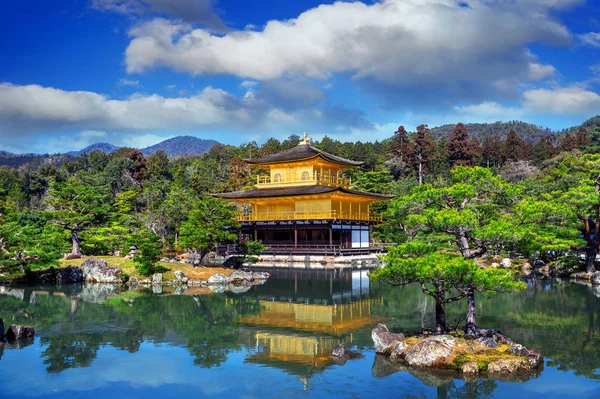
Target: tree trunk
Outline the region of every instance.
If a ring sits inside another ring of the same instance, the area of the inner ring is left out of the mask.
[[[78,228],[76,225],[71,229],[72,249],[71,255],[75,255],[76,256],[81,257],[82,253],[81,255],[80,243],[78,235]]]
[[[594,242],[593,244],[587,246],[586,249],[586,271],[588,272],[592,272],[592,274],[595,270],[595,266],[594,264],[595,262],[596,256],[598,253],[598,249]]]
[[[476,337],[479,331],[477,327],[476,314],[475,291],[473,287],[469,287],[467,291],[467,318],[465,330],[465,336]]]
[[[436,309],[435,307],[436,315],[436,321],[435,334],[443,334],[447,332],[446,319],[445,289],[443,281],[437,281],[432,284],[435,286],[435,294],[434,298],[436,303]]]
[[[422,163],[423,162],[419,161],[418,174],[419,185],[422,185]]]

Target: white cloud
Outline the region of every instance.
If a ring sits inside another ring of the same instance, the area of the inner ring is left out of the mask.
[[[578,37],[581,42],[586,45],[594,47],[600,47],[600,33],[594,32],[590,32],[588,33],[579,35]]]
[[[516,107],[507,107],[495,102],[482,102],[484,103],[461,106],[458,106],[454,108],[457,113],[465,121],[482,123],[485,122],[493,122],[501,120],[510,120],[520,118],[525,114],[523,109]]]
[[[5,127],[0,127],[0,135],[5,129],[15,126],[25,130],[50,130],[62,128],[101,129],[157,129],[161,130],[205,126],[234,125],[259,122],[269,110],[267,104],[253,104],[219,89],[208,87],[195,95],[187,97],[165,97],[155,94],[147,96],[135,94],[123,100],[113,100],[107,97],[93,92],[79,91],[67,91],[35,85],[19,86],[6,83],[0,85],[0,119]]]
[[[258,82],[250,80],[245,80],[240,83],[240,87],[244,88],[249,89],[253,88],[257,86]]]
[[[139,86],[139,81],[137,80],[131,80],[123,78],[119,80],[119,86],[130,86],[135,87]]]
[[[600,96],[596,93],[580,87],[562,87],[550,89],[536,89],[525,91],[523,95],[524,101],[524,106],[533,112],[549,114],[572,115],[582,115],[600,111]]]
[[[92,0],[92,7],[97,10],[102,11],[109,11],[124,14],[142,15],[146,14],[157,15],[166,15],[190,22],[197,22],[205,25],[209,28],[218,31],[223,31],[226,29],[225,24],[217,14],[214,8],[216,1],[212,0]]]
[[[469,2],[470,8],[461,7],[455,0],[385,0],[371,5],[355,2],[340,2],[311,9],[290,20],[268,22],[262,30],[233,31],[223,35],[214,35],[203,29],[193,29],[190,25],[159,19],[141,24],[130,31],[132,39],[126,51],[127,70],[132,73],[163,66],[193,74],[229,74],[248,79],[267,80],[295,76],[324,79],[336,73],[348,73],[356,79],[369,79],[403,86],[434,85],[453,85],[456,81],[487,82],[509,79],[540,79],[554,74],[553,66],[539,64],[526,48],[531,43],[543,42],[555,45],[564,45],[570,42],[571,36],[566,27],[548,15],[551,8],[573,5],[573,1],[546,0],[540,5],[533,1],[517,2],[477,0]]]
[[[20,144],[24,147],[16,152],[27,152],[25,145],[31,151],[54,152],[81,148],[98,141],[106,141],[116,144],[143,147],[178,134],[203,134],[225,142],[237,142],[258,132],[265,137],[273,136],[286,137],[290,134],[310,129],[319,129],[330,131],[351,127],[368,130],[374,126],[361,111],[325,104],[318,107],[309,102],[297,108],[274,105],[273,101],[281,98],[278,86],[264,93],[248,91],[243,97],[235,96],[222,90],[209,87],[193,95],[178,97],[164,97],[156,94],[148,95],[135,94],[124,99],[113,99],[97,93],[84,91],[68,91],[36,85],[19,86],[4,82],[0,87],[0,145],[10,145],[13,150]],[[302,101],[306,97],[319,98],[319,93],[308,86],[302,92],[301,100],[293,96],[283,100],[289,104]],[[223,137],[224,132],[236,132],[237,138]],[[29,138],[36,134],[36,142]]]

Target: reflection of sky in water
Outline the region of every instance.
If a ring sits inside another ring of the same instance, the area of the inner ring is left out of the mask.
[[[161,296],[139,293],[134,302],[114,302],[110,305],[80,299],[79,307],[72,308],[74,293],[41,294],[33,304],[22,290],[0,296],[11,309],[25,309],[40,325],[34,344],[19,350],[6,349],[0,362],[0,398],[122,398],[187,397],[238,398],[357,397],[472,398],[485,396],[467,396],[465,382],[457,378],[442,379],[427,373],[396,372],[391,374],[375,360],[369,331],[380,319],[399,331],[415,331],[423,320],[432,320],[433,315],[418,287],[398,289],[378,287],[369,283],[365,273],[319,274],[295,271],[278,271],[264,286],[254,287],[245,295]],[[531,342],[564,368],[593,375],[593,368],[600,363],[598,343],[600,297],[588,287],[544,281],[528,281],[529,289],[518,295],[493,297],[491,301],[481,301],[480,323],[503,329],[519,342]],[[600,398],[600,382],[546,365],[540,376],[522,383],[493,382],[492,398]],[[79,341],[90,345],[80,354],[82,360],[100,344],[88,367],[77,368],[75,362],[59,373],[48,373],[44,356],[54,355],[53,361],[60,364],[64,356],[72,356]],[[350,360],[340,367],[328,356],[339,341],[362,349],[363,358]],[[203,364],[212,364],[211,368],[199,367],[197,362],[208,355]],[[223,353],[227,355],[213,360],[210,356]],[[144,339],[139,348],[132,343]],[[434,380],[441,386],[428,386]],[[50,340],[53,344],[51,352],[47,344]]]
[[[61,397],[99,398],[142,397],[240,397],[244,398],[345,397],[366,397],[375,393],[380,397],[402,397],[407,395],[430,398],[438,397],[438,388],[425,386],[417,378],[406,372],[399,372],[383,378],[376,378],[371,375],[374,354],[370,351],[365,353],[365,358],[349,361],[344,366],[334,366],[314,375],[306,385],[299,378],[285,373],[275,368],[245,363],[248,351],[242,350],[230,353],[221,367],[205,368],[194,366],[192,357],[185,348],[167,345],[142,344],[139,351],[133,354],[110,347],[102,347],[90,367],[66,370],[57,374],[48,374],[40,356],[43,348],[37,339],[35,344],[21,350],[6,350],[0,364],[0,397]],[[493,396],[500,398],[563,397],[600,398],[600,387],[598,382],[575,377],[572,372],[564,372],[547,367],[540,377],[522,384],[498,382]],[[454,379],[455,389],[459,389],[465,382]]]

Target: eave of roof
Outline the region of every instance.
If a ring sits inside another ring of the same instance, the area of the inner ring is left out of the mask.
[[[274,164],[307,160],[319,157],[327,161],[338,164],[351,167],[358,167],[365,163],[363,162],[357,162],[333,155],[318,149],[308,144],[299,144],[296,147],[263,157],[259,158],[252,158],[244,159],[245,162],[255,165],[268,164]]]
[[[317,185],[311,186],[293,187],[270,189],[257,189],[257,188],[241,191],[225,193],[210,194],[215,197],[230,200],[266,198],[302,196],[317,195],[332,193],[338,191],[345,194],[370,197],[379,200],[386,200],[391,199],[395,196],[392,195],[364,192],[342,188],[343,187],[332,187]]]

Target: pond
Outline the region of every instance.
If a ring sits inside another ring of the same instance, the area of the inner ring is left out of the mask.
[[[415,287],[391,288],[370,282],[365,271],[338,271],[277,269],[264,285],[253,287],[244,292],[211,293],[206,287],[173,292],[148,289],[130,290],[104,285],[49,287],[0,287],[0,316],[7,323],[29,324],[36,327],[35,339],[0,349],[0,398],[24,397],[55,398],[241,397],[246,398],[348,397],[475,398],[489,397],[534,398],[566,397],[600,398],[600,290],[594,287],[554,280],[527,279],[527,290],[518,294],[496,296],[478,301],[478,313],[480,326],[501,330],[518,342],[541,351],[546,358],[544,369],[534,374],[503,381],[480,378],[466,382],[456,373],[434,373],[421,370],[403,370],[373,352],[370,330],[379,322],[384,322],[394,331],[413,333],[433,323],[433,304]],[[332,361],[331,349],[341,342],[359,356],[343,363]],[[455,303],[448,306],[450,324],[462,323],[464,303]]]

